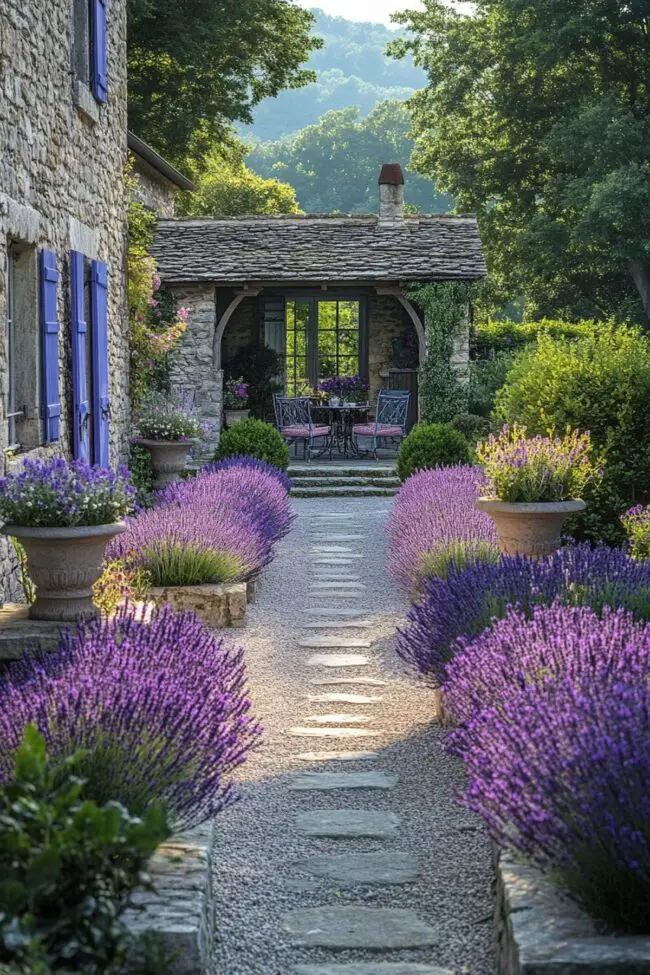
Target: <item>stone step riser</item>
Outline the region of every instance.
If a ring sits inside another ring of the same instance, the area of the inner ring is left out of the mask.
[[[347,478],[339,477],[315,477],[309,478],[301,477],[292,477],[292,486],[294,490],[298,488],[321,487],[357,487],[362,486],[381,487],[399,487],[399,479],[395,478],[365,478],[351,477]]]
[[[316,465],[299,467],[291,465],[288,471],[288,476],[293,480],[300,478],[338,478],[379,479],[387,478],[396,479],[395,467],[368,466],[364,467],[350,467],[320,466]]]
[[[391,489],[352,487],[348,488],[344,487],[322,488],[318,489],[306,488],[300,488],[292,489],[291,496],[298,498],[312,498],[335,497],[348,498],[369,497],[392,497],[398,492],[396,488]]]

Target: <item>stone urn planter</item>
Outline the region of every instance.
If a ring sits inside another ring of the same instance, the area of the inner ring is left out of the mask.
[[[583,500],[570,500],[558,502],[514,503],[503,502],[487,498],[479,498],[476,502],[477,508],[487,513],[495,522],[499,549],[502,554],[509,555],[518,554],[533,558],[541,558],[551,554],[561,547],[561,532],[564,523],[569,516],[582,510],[587,506]]]
[[[95,526],[63,527],[30,527],[8,524],[2,527],[3,534],[17,538],[25,549],[29,575],[36,587],[36,599],[28,611],[30,619],[60,622],[73,622],[79,618],[89,618],[99,615],[92,601],[91,588],[101,575],[105,547],[112,538],[125,530],[124,521]]]
[[[168,484],[179,480],[181,473],[186,469],[189,449],[191,444],[187,441],[168,441],[137,438],[134,442],[146,448],[150,453],[155,477],[153,486],[157,489],[163,488]]]
[[[225,419],[225,424],[229,427],[236,423],[247,420],[250,414],[250,409],[224,409]]]

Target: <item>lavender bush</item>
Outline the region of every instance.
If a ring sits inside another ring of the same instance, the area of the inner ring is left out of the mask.
[[[636,620],[628,611],[605,608],[600,617],[590,607],[571,607],[555,603],[550,606],[535,606],[529,618],[522,610],[509,607],[505,616],[473,639],[460,638],[453,659],[447,664],[444,685],[445,707],[462,726],[485,708],[498,708],[511,693],[529,685],[565,679],[574,680],[590,676],[595,683],[620,676],[645,681],[650,674],[650,625]],[[451,735],[452,747],[462,752],[467,743],[463,727]]]
[[[593,915],[615,930],[647,935],[649,922],[650,884],[650,698],[647,680],[647,638],[643,635],[638,649],[641,680],[593,679],[592,673],[577,681],[563,680],[529,684],[505,698],[498,708],[485,708],[470,722],[464,759],[469,778],[465,804],[484,819],[497,843],[517,849],[553,874]],[[628,659],[634,659],[634,646],[627,649]]]
[[[51,757],[65,759],[81,748],[87,753],[77,771],[87,782],[85,794],[100,804],[118,799],[135,815],[143,811],[156,799],[164,802],[176,829],[193,826],[212,817],[236,798],[230,776],[259,738],[261,729],[250,714],[250,703],[246,695],[243,649],[232,649],[216,638],[193,614],[175,614],[167,607],[154,613],[149,623],[139,622],[130,609],[110,621],[95,622],[63,635],[57,651],[27,656],[10,664],[0,679],[0,780],[12,778],[14,755],[27,724],[33,723],[44,737]]]
[[[630,554],[636,559],[650,559],[650,506],[637,505],[631,508],[622,516],[621,520],[628,539]]]
[[[226,470],[233,468],[242,468],[246,470],[254,470],[258,472],[263,473],[275,478],[284,488],[287,493],[291,490],[292,484],[291,480],[284,470],[282,470],[268,462],[253,456],[233,456],[208,465],[202,469],[205,472],[216,472]]]
[[[20,472],[0,479],[0,518],[8,524],[38,527],[70,527],[103,525],[118,521],[133,508],[136,493],[127,469],[122,467],[116,472],[79,461],[69,462],[59,458],[48,460],[25,461]]]
[[[420,471],[406,480],[396,495],[388,525],[388,533],[390,556],[390,570],[399,583],[413,593],[419,589],[423,579],[429,575],[447,576],[450,564],[460,567],[478,560],[496,561],[498,555],[494,522],[490,517],[475,508],[475,501],[485,489],[485,479],[479,468],[460,465]]]
[[[143,512],[128,522],[126,531],[112,540],[106,550],[107,560],[127,559],[134,565],[146,571],[154,586],[214,583],[245,578],[258,571],[268,562],[271,556],[270,542],[260,528],[242,510],[218,508],[200,499],[193,499],[192,504],[167,503]]]
[[[447,579],[431,578],[426,581],[422,601],[410,608],[408,626],[398,637],[398,653],[436,686],[445,681],[447,665],[454,655],[457,637],[472,637],[482,632],[496,618],[504,618],[508,605],[518,606],[528,616],[535,605],[550,605],[556,598],[565,605],[589,606],[600,616],[605,606],[625,608],[641,619],[650,619],[650,561],[639,562],[629,557],[624,551],[601,546],[594,549],[585,544],[565,547],[546,559],[537,561],[518,556],[502,556],[497,564],[478,564],[457,571],[452,567]]]
[[[588,433],[568,432],[564,437],[538,435],[527,439],[525,427],[515,424],[511,426],[505,425],[497,436],[491,434],[487,440],[476,445],[476,454],[487,478],[487,492],[490,497],[509,503],[552,502],[581,498],[585,489],[596,477],[596,471],[591,459],[591,441]]]

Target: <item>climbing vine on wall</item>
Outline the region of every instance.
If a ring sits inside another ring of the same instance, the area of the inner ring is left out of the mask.
[[[126,184],[128,196],[128,294],[130,337],[130,393],[132,410],[137,411],[151,391],[165,391],[169,383],[169,369],[170,355],[177,346],[186,328],[187,313],[184,308],[177,309],[172,295],[161,289],[160,279],[157,275],[155,261],[149,254],[155,226],[156,218],[137,198],[138,179],[127,171]]]
[[[428,422],[447,422],[457,415],[468,411],[468,386],[459,381],[459,377],[451,362],[455,339],[472,295],[472,286],[466,283],[448,282],[411,287],[409,291],[409,298],[422,310],[427,341],[428,355],[420,369],[419,388],[422,420]]]

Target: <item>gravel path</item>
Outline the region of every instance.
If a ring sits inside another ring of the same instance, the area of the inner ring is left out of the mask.
[[[402,623],[408,605],[387,574],[384,529],[391,501],[375,499],[296,500],[297,522],[264,577],[241,639],[246,646],[251,694],[257,715],[265,726],[264,744],[241,769],[243,800],[219,816],[215,857],[217,942],[213,963],[213,975],[326,975],[342,973],[429,975],[439,971],[485,975],[493,974],[491,869],[488,842],[480,824],[453,800],[462,783],[462,769],[440,749],[441,733],[432,720],[433,695],[404,671],[394,650],[394,630]],[[325,811],[335,832],[342,818],[349,830],[353,810],[367,811],[365,832],[387,835],[344,837],[308,835]],[[404,935],[401,913],[393,933],[389,917],[376,909],[408,909],[420,933]],[[365,773],[366,779],[349,781],[359,788],[341,787],[341,780],[314,779],[310,773]],[[357,654],[355,666],[323,666],[318,658],[332,654]],[[347,761],[304,758],[308,753],[366,752]],[[381,948],[381,942],[394,936],[396,944],[420,944],[416,947]],[[313,627],[321,621],[359,626]],[[342,699],[314,700],[328,694],[347,695]],[[346,730],[346,737],[328,736],[337,728]],[[365,908],[357,919],[348,908]],[[313,908],[333,908],[319,917]],[[354,962],[374,962],[370,967],[350,965]],[[334,947],[309,946],[320,940]],[[356,696],[375,699],[358,704]],[[342,582],[341,575],[360,577]],[[380,870],[381,882],[371,879]]]

